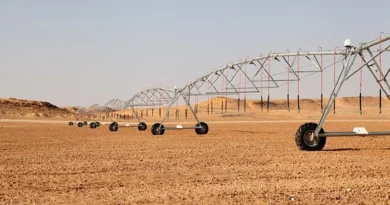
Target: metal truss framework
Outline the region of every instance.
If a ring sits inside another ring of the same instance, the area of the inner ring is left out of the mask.
[[[97,112],[98,114],[101,108],[101,106],[97,104],[94,104],[89,107],[82,107],[77,110],[75,114],[75,116],[80,117],[87,117],[96,116]]]
[[[380,90],[380,99],[382,90],[386,97],[390,100],[390,87],[389,83],[386,78],[390,72],[390,67],[387,71],[383,72],[381,62],[381,54],[385,52],[390,51],[390,35],[389,35],[382,38],[382,36],[379,38],[367,43],[360,43],[358,47],[346,46],[346,53],[344,59],[343,66],[337,81],[335,85],[318,124],[317,128],[315,129],[314,136],[318,137],[335,136],[354,136],[358,134],[354,132],[336,132],[320,133],[329,111],[333,104],[335,99],[340,91],[344,83],[350,78],[364,68],[368,69],[379,86]],[[362,60],[363,64],[357,68],[353,70],[353,65],[356,60],[358,56]],[[389,135],[390,131],[383,132],[376,132],[366,133],[366,135]],[[373,48],[379,45],[378,51],[374,56]],[[384,49],[382,49],[382,44],[386,45]]]
[[[324,70],[342,61],[342,59],[335,59],[346,56],[346,51],[332,50],[328,51],[304,51],[276,53],[270,53],[266,56],[261,56],[254,58],[248,59],[234,63],[229,63],[219,69],[214,70],[203,76],[197,78],[193,81],[187,84],[182,88],[175,91],[175,96],[169,105],[167,112],[181,96],[199,124],[199,121],[189,101],[190,96],[213,95],[217,96],[232,95],[238,95],[244,93],[259,93],[263,94],[266,89],[268,92],[268,101],[269,99],[269,90],[278,88],[291,82],[298,82],[304,78],[316,73],[323,73]],[[323,59],[327,56],[333,58],[332,62],[325,65]],[[271,69],[271,64],[277,64],[275,69]],[[289,99],[289,93],[286,98]],[[161,123],[163,124],[165,117]],[[299,93],[297,97],[299,98]]]
[[[82,116],[85,116],[88,111],[89,108],[81,107],[77,109],[75,113],[76,120],[79,120],[77,119],[82,118]]]
[[[127,109],[131,109],[133,113],[136,117],[139,123],[141,123],[141,119],[140,118],[135,110],[136,107],[154,107],[158,106],[167,105],[171,102],[174,97],[175,93],[175,91],[167,88],[161,87],[151,87],[153,88],[148,88],[141,91],[136,94],[131,98],[129,100],[125,101],[123,109],[125,110]]]
[[[384,51],[390,51],[390,46],[387,46],[382,49],[382,45],[390,39],[390,36],[381,37],[368,43],[362,43],[357,48],[347,45],[344,50],[335,49],[333,50],[322,50],[322,47],[316,51],[304,51],[275,53],[271,52],[267,55],[253,58],[249,58],[234,63],[230,63],[210,72],[203,76],[197,78],[180,89],[176,89],[174,97],[169,105],[165,115],[160,124],[161,128],[167,116],[168,111],[181,96],[199,124],[200,122],[190,103],[190,96],[213,95],[238,95],[244,93],[259,93],[263,96],[264,88],[268,93],[268,102],[269,100],[269,91],[287,84],[289,89],[289,82],[296,82],[297,86],[298,110],[299,112],[299,96],[300,82],[302,79],[317,73],[321,73],[321,108],[323,113],[315,133],[317,137],[320,130],[344,82],[357,73],[364,67],[368,69],[380,87],[380,94],[382,90],[389,99],[390,87],[386,79],[390,72],[390,68],[385,72],[382,71],[382,67],[378,61]],[[336,83],[336,73],[334,77],[334,88],[328,101],[325,107],[322,106],[323,92],[322,87],[324,70],[331,67],[336,68],[334,67],[339,63],[343,66]],[[352,70],[351,69],[358,55],[363,63],[358,69]],[[289,105],[289,90],[286,98]],[[374,47],[379,45],[378,49],[374,51]],[[379,75],[375,76],[377,71],[379,71]],[[328,57],[328,61],[323,60]],[[275,69],[275,63],[278,67]]]
[[[79,116],[90,117],[94,117],[100,114],[106,114],[108,117],[108,113],[115,112],[123,111],[129,109],[131,109],[133,113],[136,117],[139,122],[141,120],[135,110],[136,107],[153,107],[167,105],[171,102],[175,94],[174,90],[162,87],[151,87],[153,88],[148,88],[141,91],[136,94],[128,100],[124,101],[119,99],[112,99],[102,105],[94,104],[89,107],[84,107],[80,108],[76,111],[76,115]]]
[[[354,128],[352,132],[325,132],[322,127],[333,104],[344,83],[354,75],[364,68],[368,69],[378,85],[379,89],[379,99],[381,99],[383,91],[388,100],[390,97],[389,95],[390,91],[390,86],[386,78],[390,72],[390,67],[387,71],[383,72],[382,68],[382,54],[385,52],[390,50],[390,35],[382,37],[382,32],[379,38],[367,43],[362,43],[355,47],[348,44],[345,45],[346,51],[343,62],[343,66],[327,103],[318,124],[312,123],[305,123],[299,127],[296,133],[295,140],[299,150],[314,151],[322,150],[326,143],[326,137],[343,136],[359,136],[390,135],[390,131],[375,131],[369,132],[363,127]],[[359,57],[362,64],[357,68],[352,66]],[[377,48],[378,53],[374,55],[373,50]]]
[[[152,128],[152,133],[163,134],[163,130],[175,128],[164,128],[163,124],[167,117],[171,108],[178,99],[182,97],[188,108],[198,123],[195,127],[196,133],[207,134],[208,130],[207,124],[200,122],[190,102],[190,96],[216,96],[239,95],[249,93],[261,93],[261,105],[263,105],[263,94],[266,93],[268,102],[270,98],[270,89],[276,89],[287,84],[287,103],[289,108],[290,83],[294,82],[297,87],[298,113],[299,111],[299,99],[300,81],[305,78],[317,73],[321,74],[321,105],[322,115],[319,122],[313,130],[310,136],[316,147],[315,140],[329,136],[383,135],[390,135],[390,131],[380,132],[366,132],[362,133],[352,132],[323,132],[322,127],[344,83],[349,79],[366,68],[379,86],[379,98],[380,100],[383,92],[386,97],[390,99],[390,85],[386,79],[390,72],[390,68],[383,70],[382,61],[382,54],[390,50],[390,35],[385,36],[381,34],[379,38],[367,43],[361,43],[356,47],[350,45],[346,42],[344,50],[337,49],[329,50],[305,51],[299,50],[296,52],[283,52],[277,53],[271,52],[267,55],[262,55],[252,58],[247,58],[234,63],[229,63],[202,76],[198,77],[181,88],[173,90],[160,87],[150,88],[143,90],[135,95],[130,99],[126,101],[122,101],[118,99],[111,100],[102,106],[96,105],[92,105],[89,109],[82,108],[77,111],[77,115],[93,115],[97,112],[119,111],[131,109],[140,123],[139,117],[135,111],[135,107],[152,107],[164,105],[168,105],[164,116],[161,123],[156,123]],[[334,73],[333,89],[324,108],[322,103],[323,97],[323,76],[325,70],[333,67]],[[336,79],[336,64],[341,65],[341,68]],[[360,60],[360,66],[353,66],[359,58]]]
[[[168,89],[169,88],[158,87],[154,87],[152,88],[148,88],[143,90],[136,94],[130,99],[125,102],[125,104],[124,108],[126,109],[132,107],[137,107],[141,106],[146,107],[152,107],[164,105],[168,104],[172,99],[174,95],[174,90]]]
[[[106,115],[106,117],[110,117],[111,120],[113,120],[109,114],[109,113],[113,112],[122,111],[124,107],[125,103],[125,102],[119,99],[111,99],[102,106],[100,107],[99,112]]]
[[[133,114],[138,120],[138,125],[131,125],[127,124],[121,127],[138,127],[138,131],[144,131],[148,128],[145,122],[141,122],[141,120],[138,114],[135,109],[137,107],[152,107],[164,105],[168,104],[172,99],[174,95],[174,91],[166,88],[160,87],[155,87],[151,88],[148,88],[141,91],[134,95],[133,97],[126,101],[122,101],[117,99],[111,100],[103,106],[106,110],[115,111],[123,111],[131,109]],[[110,124],[109,129],[110,131],[114,132],[118,131],[120,125],[115,121]]]

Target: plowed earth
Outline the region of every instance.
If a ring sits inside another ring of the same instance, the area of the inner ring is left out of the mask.
[[[140,132],[134,128],[121,128],[115,133],[109,132],[107,125],[93,130],[88,127],[80,128],[57,124],[12,123],[0,122],[0,204],[199,204],[390,204],[390,138],[381,137],[329,138],[324,150],[319,152],[306,152],[298,150],[295,144],[294,135],[301,122],[233,123],[209,123],[210,131],[208,135],[200,137],[192,130],[183,130],[179,131],[167,130],[163,136],[152,136],[149,129],[145,132]],[[325,131],[351,131],[354,126],[364,126],[369,130],[387,130],[389,122],[381,122],[327,122],[324,127]]]

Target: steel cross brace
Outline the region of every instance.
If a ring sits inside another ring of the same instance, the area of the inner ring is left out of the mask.
[[[372,41],[364,44],[360,44],[358,48],[347,47],[346,52],[347,55],[343,64],[343,67],[340,73],[336,84],[335,85],[330,97],[326,105],[325,109],[317,126],[313,135],[318,137],[323,124],[334,102],[335,98],[339,92],[343,84],[351,75],[348,75],[355,60],[358,55],[361,57],[364,63],[357,71],[361,69],[365,66],[367,66],[378,83],[379,83],[381,79],[378,79],[368,63],[374,61],[374,65],[379,67],[375,60],[381,53],[388,49],[388,48],[381,51],[375,56],[370,52],[370,48],[383,42],[390,40],[390,35],[383,38],[378,40],[378,39]],[[341,134],[344,136],[355,136],[357,133],[331,133],[327,134],[321,134],[321,136],[338,136]],[[365,49],[370,53],[371,59],[367,60],[366,61],[362,53]],[[390,132],[375,132],[369,135],[388,135]],[[385,91],[383,87],[381,85],[381,90]],[[352,75],[357,72],[356,71],[352,73]]]
[[[234,89],[236,93],[238,93],[237,89],[235,87],[232,83],[233,80],[235,76],[238,72],[238,70],[235,70],[235,69],[234,66],[231,67],[227,69],[232,69],[236,71],[235,72],[229,81],[228,77],[223,73],[225,72],[222,72],[223,77],[225,78],[229,85],[230,84],[232,88],[233,89]],[[228,89],[228,85],[226,85],[226,89]]]
[[[181,96],[184,100],[185,101],[187,106],[193,115],[195,119],[198,123],[200,122],[191,105],[189,101],[189,100],[184,93],[184,89],[178,90],[177,88],[175,91],[175,94],[172,100],[168,106],[164,116],[160,124],[159,129],[161,129],[161,127],[167,118],[168,116],[169,111],[174,104],[179,98]]]
[[[192,95],[200,95],[201,93],[201,91],[200,90],[203,85],[204,85],[205,81],[201,80],[200,79],[202,78],[198,78],[197,81],[196,81],[192,83],[192,87],[190,89],[190,93],[191,95],[191,91],[194,87],[195,89],[195,91],[196,93]],[[202,82],[202,84],[200,85],[197,84],[200,82]]]
[[[277,82],[271,74],[265,69],[265,65],[268,65],[269,65],[270,61],[268,61],[268,64],[264,63],[259,62],[261,61],[256,61],[261,65],[258,66],[260,66],[257,72],[254,74],[253,79],[254,80],[250,80],[255,87],[257,88],[257,91],[259,91],[258,88],[278,88],[279,86]],[[266,76],[261,79],[264,82],[273,82],[274,86],[265,86],[267,87],[260,86],[260,87],[253,84],[253,82],[257,82],[256,81],[254,78],[261,72],[262,69],[265,72]],[[264,80],[262,79],[267,78],[272,79],[270,80]]]
[[[384,76],[380,66],[379,65],[370,49],[368,48],[367,50],[374,62],[374,64],[378,70],[378,71],[381,75],[379,76],[382,76],[382,80],[377,78],[379,86],[380,86],[382,90],[386,93],[387,97],[389,97],[388,93],[386,91],[383,87],[381,81],[384,81],[386,84],[388,89],[390,89],[390,86],[385,78],[384,79],[383,76]],[[383,53],[385,51],[383,50],[379,52],[379,55]],[[389,45],[386,49],[390,47]]]
[[[287,65],[289,69],[296,77],[298,80],[298,76],[297,74],[293,68],[293,66],[296,64],[294,64],[297,57],[298,56],[295,56],[292,62],[290,63],[292,64],[289,63],[285,56],[283,56],[283,59]]]
[[[247,80],[253,85],[257,92],[259,92],[259,90],[256,85],[255,85],[253,80],[251,79],[250,78],[247,73],[243,70],[241,65],[237,65],[240,69],[241,71],[244,75]],[[251,61],[244,65],[245,67],[250,64],[254,65],[255,66],[257,65],[255,64]]]
[[[164,89],[157,89],[156,92],[163,98],[160,98],[156,96],[158,100],[162,100],[160,99],[164,100],[165,103],[163,104],[168,104],[173,97],[174,93],[172,92],[173,93],[168,93],[168,91]],[[166,96],[163,95],[165,94]]]
[[[351,48],[349,46],[346,50],[345,62],[342,69],[340,73],[337,81],[333,89],[329,99],[325,107],[319,122],[315,130],[314,135],[318,136],[324,122],[325,122],[326,118],[330,111],[339,92],[342,86],[346,80],[351,69],[356,58],[362,50],[362,45],[361,45],[357,48]]]
[[[265,70],[265,66],[267,66],[269,65],[265,63],[267,62],[269,63],[268,61],[264,60],[264,63],[260,62],[262,61],[260,60],[255,61],[258,62],[260,67],[259,67],[257,71],[254,75],[252,79],[254,81],[256,76],[263,70]],[[256,65],[253,61],[252,64],[256,66]]]
[[[388,47],[381,52],[380,52],[375,55],[371,55],[371,58],[368,62],[364,57],[364,56],[362,52],[359,54],[363,62],[363,63],[359,68],[349,75],[346,79],[347,80],[355,74],[365,67],[367,67],[375,79],[378,84],[380,80],[380,78],[379,80],[372,69],[372,66],[376,65],[374,64],[370,64],[372,65],[368,64],[376,59],[375,58],[379,56],[381,53],[385,52],[387,48],[390,48],[390,44]],[[390,90],[390,87],[386,78],[390,70],[390,69],[389,69],[385,76],[381,79],[386,82],[386,84]],[[385,91],[383,87],[383,90],[386,94],[387,93],[386,90]]]
[[[137,119],[138,123],[142,122],[141,121],[136,111],[135,110],[134,106],[130,107],[132,108],[132,111],[135,116]]]

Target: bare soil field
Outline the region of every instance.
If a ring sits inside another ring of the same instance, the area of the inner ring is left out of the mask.
[[[135,128],[121,129],[115,133],[109,132],[107,125],[96,129],[71,127],[66,124],[0,122],[0,204],[390,204],[390,138],[380,137],[329,138],[324,150],[319,152],[309,152],[299,151],[295,144],[294,135],[301,122],[287,122],[270,121],[261,123],[238,122],[210,123],[210,131],[208,135],[198,137],[193,130],[179,131],[167,130],[164,136],[152,136],[149,130],[141,133]],[[383,121],[334,122],[330,121],[324,125],[325,131],[351,131],[354,126],[364,126],[369,130],[387,130],[389,122]]]

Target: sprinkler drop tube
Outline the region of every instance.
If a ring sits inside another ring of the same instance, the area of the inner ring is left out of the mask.
[[[359,105],[360,115],[362,115],[362,94],[360,91],[359,98]]]
[[[289,94],[287,94],[287,103],[288,111],[290,111],[290,105],[289,98]]]
[[[270,97],[268,94],[267,99],[267,111],[269,111],[270,105]]]
[[[383,90],[379,89],[379,114],[383,113],[382,112],[382,91]]]
[[[263,111],[263,96],[261,96],[261,111]]]
[[[225,114],[227,111],[227,102],[228,102],[226,98],[225,100]]]
[[[246,108],[247,104],[246,101],[247,103],[246,98],[245,96],[244,99],[244,112],[246,112]]]
[[[240,96],[238,99],[238,112],[240,112]]]

